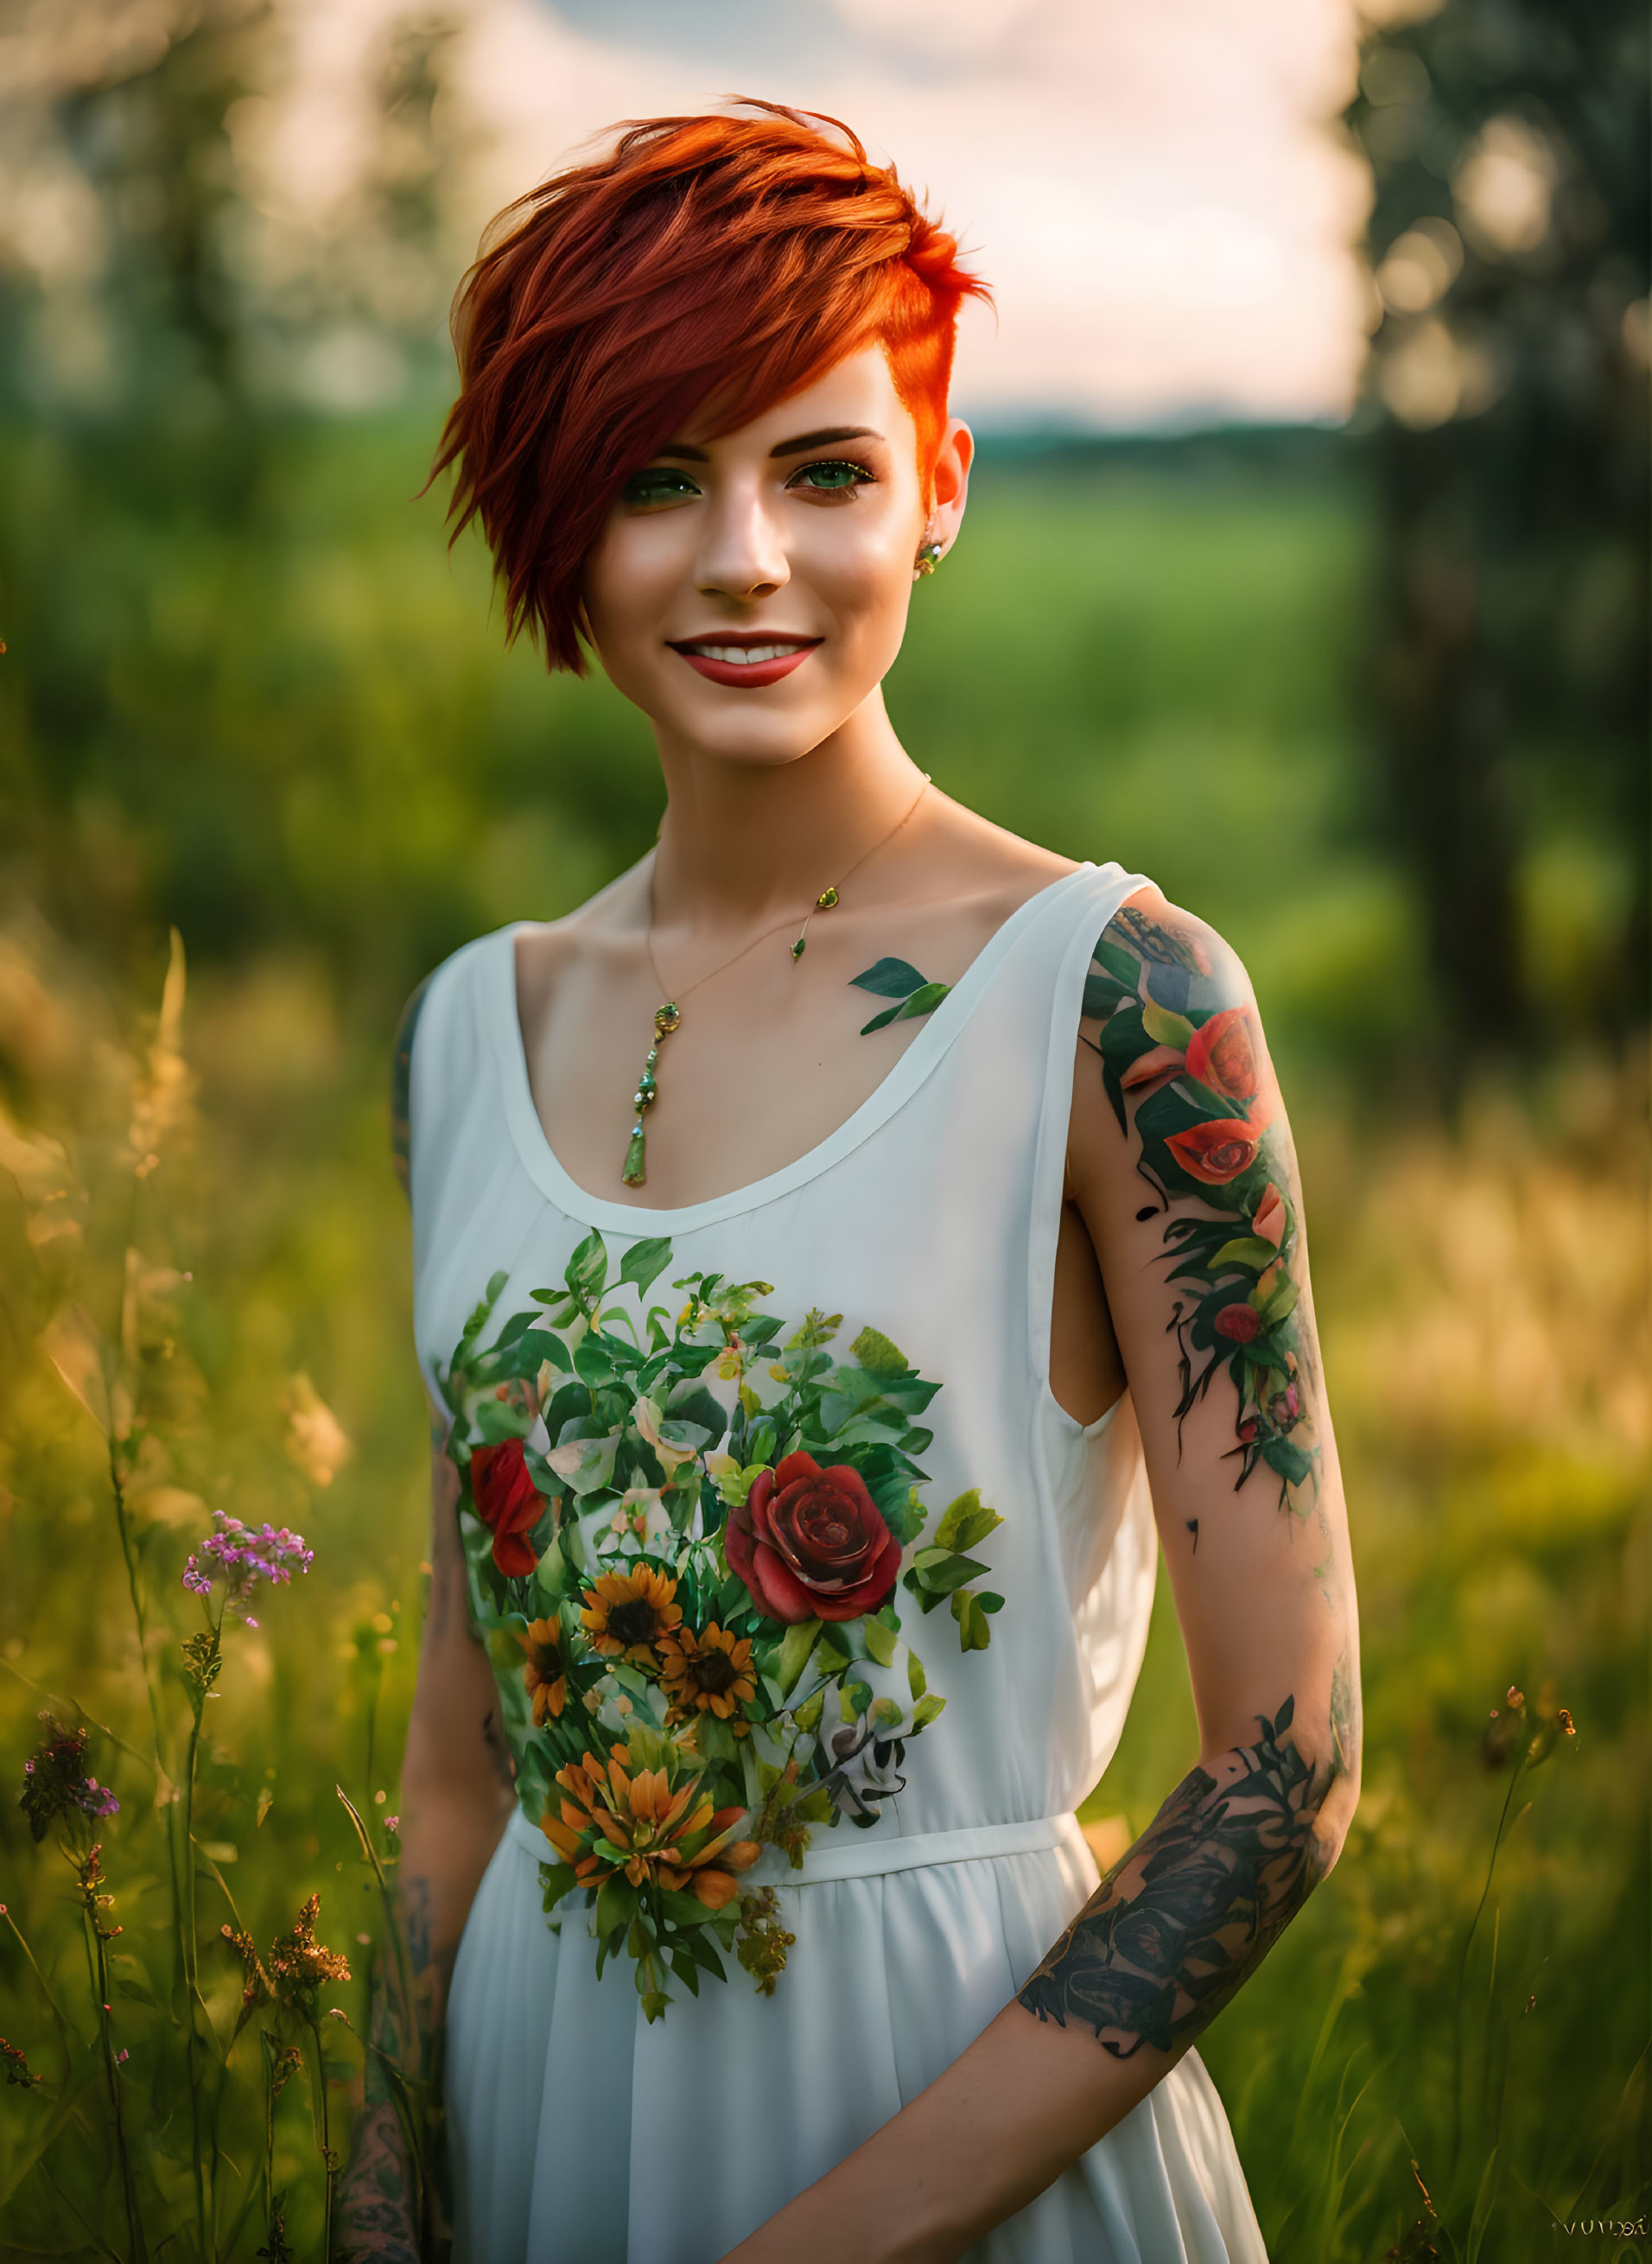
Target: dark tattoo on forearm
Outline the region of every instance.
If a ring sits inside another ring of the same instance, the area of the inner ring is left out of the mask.
[[[1170,1322],[1179,1355],[1178,1428],[1224,1370],[1238,1395],[1235,1429],[1235,1491],[1261,1463],[1278,1482],[1280,1506],[1303,1510],[1316,1492],[1321,1455],[1314,1435],[1308,1340],[1300,1327],[1300,1230],[1278,1099],[1247,991],[1235,966],[1222,965],[1195,932],[1126,905],[1098,939],[1084,989],[1083,1015],[1101,1024],[1098,1043],[1104,1084],[1121,1129],[1137,1136],[1136,1171],[1155,1198],[1137,1213],[1140,1222],[1163,1218],[1163,1259],[1177,1291]]]
[[[1314,1828],[1331,1785],[1344,1769],[1340,1758],[1315,1767],[1289,1738],[1295,1702],[1288,1696],[1256,1744],[1224,1754],[1214,1774],[1196,1767],[1166,1802],[1141,1840],[1105,1877],[1096,1893],[1018,1993],[1018,2001],[1041,2020],[1090,2025],[1109,2053],[1127,2059],[1145,2043],[1168,2052],[1192,2040],[1247,1979],[1330,1864]]]

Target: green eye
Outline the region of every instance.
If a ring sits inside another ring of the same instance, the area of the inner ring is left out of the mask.
[[[801,468],[789,484],[808,486],[816,491],[830,493],[843,492],[860,484],[872,483],[874,475],[862,464],[846,460],[815,462]]]
[[[622,490],[622,500],[627,506],[639,507],[696,496],[699,491],[686,474],[671,468],[654,468],[634,475],[627,481]]]

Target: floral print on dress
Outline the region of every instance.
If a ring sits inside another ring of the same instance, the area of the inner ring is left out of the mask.
[[[800,1869],[815,1830],[876,1822],[881,1803],[904,1788],[908,1748],[945,1707],[902,1624],[946,1606],[961,1653],[986,1649],[1002,1597],[978,1585],[990,1569],[976,1553],[1003,1520],[971,1489],[930,1524],[920,1458],[933,1438],[921,1420],[939,1390],[873,1327],[835,1354],[844,1317],[811,1310],[793,1327],[757,1308],[772,1286],[696,1272],[672,1283],[686,1302],[649,1303],[672,1258],[667,1239],[634,1242],[615,1268],[594,1231],[573,1252],[560,1284],[531,1292],[532,1310],[498,1315],[506,1275],[493,1277],[438,1378],[452,1417],[446,1448],[461,1477],[459,1515],[473,1615],[490,1653],[516,1767],[518,1803],[547,1840],[541,1873],[547,1915],[576,1894],[588,1905],[599,1963],[627,1956],[648,2020],[661,2016],[677,1982],[694,1994],[735,1956],[764,1995],[772,1992],[792,1938],[779,1927],[773,1890],[746,1879],[769,1847]]]

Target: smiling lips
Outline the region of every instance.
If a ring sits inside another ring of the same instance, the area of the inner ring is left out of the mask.
[[[715,637],[670,642],[671,648],[703,677],[715,684],[754,690],[777,682],[793,671],[822,640],[769,634],[724,632]]]

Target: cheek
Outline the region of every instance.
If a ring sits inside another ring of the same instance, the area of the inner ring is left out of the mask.
[[[886,666],[900,645],[911,591],[911,553],[903,526],[882,519],[877,523],[831,529],[832,538],[809,543],[807,558],[797,561],[834,615],[847,655]]]
[[[677,514],[663,512],[654,518],[616,518],[611,521],[591,555],[583,578],[583,596],[592,634],[605,664],[641,661],[657,642],[657,625],[680,579],[682,543],[671,522]]]

